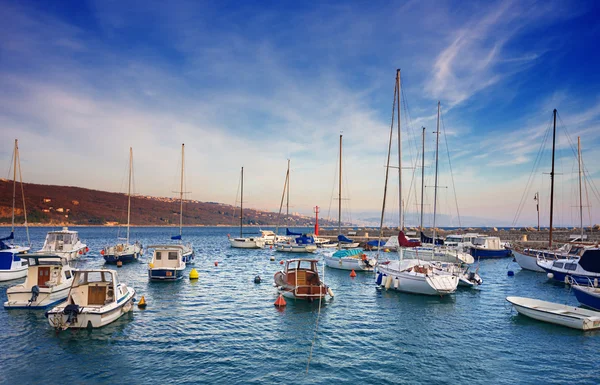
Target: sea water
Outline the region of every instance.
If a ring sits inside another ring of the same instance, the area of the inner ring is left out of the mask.
[[[151,384],[155,383],[300,384],[377,384],[400,383],[453,384],[460,383],[479,384],[600,383],[600,332],[583,332],[540,322],[518,315],[504,299],[508,296],[525,296],[565,304],[578,305],[572,291],[563,285],[549,282],[545,274],[523,271],[510,259],[481,261],[478,270],[485,283],[478,289],[460,289],[453,295],[442,298],[406,294],[376,289],[374,273],[360,273],[351,279],[348,271],[325,268],[321,275],[334,292],[335,298],[319,304],[289,300],[283,310],[272,306],[277,297],[272,275],[283,267],[280,263],[283,259],[304,256],[279,253],[271,249],[247,250],[230,248],[226,234],[239,235],[236,228],[183,228],[183,239],[193,243],[200,279],[194,282],[187,278],[191,265],[186,270],[185,278],[177,282],[149,282],[146,269],[152,254],[146,252],[139,262],[123,266],[105,265],[99,249],[117,242],[117,228],[78,227],[79,234],[91,250],[76,263],[76,268],[116,268],[120,280],[135,288],[137,300],[143,295],[149,305],[144,311],[137,308],[108,326],[93,330],[68,330],[57,333],[49,325],[43,311],[0,309],[0,384]],[[177,228],[135,228],[131,229],[132,241],[139,240],[145,245],[169,242]],[[33,250],[41,248],[48,228],[31,228]],[[20,281],[0,283],[0,301],[6,301],[6,288]],[[381,259],[396,258],[396,253],[381,253]],[[262,276],[262,283],[254,284],[255,275]],[[513,277],[507,275],[508,269],[516,272]]]

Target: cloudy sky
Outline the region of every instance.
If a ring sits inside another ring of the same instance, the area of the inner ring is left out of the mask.
[[[0,1],[0,126],[4,139],[0,154],[7,177],[14,138],[19,138],[24,179],[28,182],[68,185],[123,192],[129,145],[134,151],[136,193],[171,197],[178,186],[181,144],[186,143],[186,189],[189,198],[235,204],[241,165],[245,170],[245,205],[256,208],[278,210],[287,160],[291,159],[291,210],[309,214],[317,204],[325,215],[337,216],[335,192],[339,136],[343,131],[345,219],[376,218],[381,209],[396,67],[402,70],[403,189],[409,225],[417,222],[415,211],[420,198],[420,168],[413,167],[420,149],[421,126],[426,126],[426,185],[432,186],[437,102],[441,102],[443,128],[440,144],[439,212],[448,216],[450,224],[457,224],[457,202],[460,216],[487,225],[533,224],[537,221],[533,194],[539,190],[542,225],[548,221],[551,140],[546,137],[554,108],[558,109],[556,220],[560,225],[578,224],[577,162],[571,146],[581,136],[583,157],[589,180],[584,196],[585,223],[600,223],[600,203],[595,186],[600,186],[600,54],[598,50],[600,7],[593,2],[519,1],[481,2],[441,1],[373,2],[84,1],[56,2]],[[393,169],[387,216],[398,217],[397,170]],[[425,211],[432,211],[433,187],[426,187]]]

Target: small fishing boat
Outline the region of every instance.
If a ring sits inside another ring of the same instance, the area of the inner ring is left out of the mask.
[[[473,246],[470,247],[470,253],[475,259],[498,258],[510,257],[512,254],[511,250],[505,247],[501,242],[499,237],[491,236],[481,236],[473,239]]]
[[[350,249],[359,247],[359,242],[355,242],[355,241],[349,238],[348,238],[342,234],[340,234],[339,236],[338,234],[338,239],[339,247],[345,249]]]
[[[518,313],[540,321],[551,323],[585,331],[599,329],[600,327],[600,312],[539,300],[530,298],[520,297],[507,297],[506,300],[514,306]]]
[[[315,243],[316,244],[318,248],[333,248],[338,247],[338,243],[332,241],[327,238],[314,237]]]
[[[28,266],[26,279],[24,283],[7,288],[7,300],[4,304],[4,308],[37,308],[41,309],[56,305],[66,299],[73,280],[73,269],[69,267],[68,262],[66,258],[54,255],[35,253],[31,253],[20,256],[26,260]]]
[[[482,236],[476,233],[467,233],[465,234],[451,234],[447,236],[444,241],[444,245],[448,247],[448,248],[452,248],[467,252],[469,252],[470,247],[472,247],[473,243],[476,238]]]
[[[50,325],[58,330],[64,330],[68,328],[98,328],[110,324],[126,313],[132,310],[135,290],[125,284],[118,281],[117,271],[112,270],[100,269],[96,270],[74,270],[73,282],[68,294],[67,300],[45,313]]]
[[[324,255],[323,259],[327,267],[344,270],[367,271],[373,271],[377,263],[377,259],[368,257],[361,249],[343,249],[337,251],[330,255]]]
[[[483,282],[482,278],[478,273],[478,269],[475,271],[469,271],[469,266],[465,267],[454,263],[444,262],[432,262],[433,267],[436,272],[442,275],[454,275],[459,278],[459,282],[458,286],[465,287],[471,287],[469,288],[480,286]]]
[[[133,163],[132,147],[130,147],[128,190],[127,226],[125,243],[122,243],[102,249],[100,253],[104,258],[106,263],[116,264],[117,262],[126,263],[138,260],[142,253],[142,244],[136,241],[133,245],[129,243],[130,239],[130,225],[131,203],[131,187]]]
[[[20,254],[28,252],[31,247],[14,245],[13,242],[15,238],[14,234],[15,228],[15,210],[17,178],[17,168],[19,171],[19,175],[21,175],[20,159],[19,155],[18,140],[15,139],[13,158],[13,184],[12,207],[12,219],[10,235],[0,239],[0,281],[8,281],[25,277],[27,274],[27,265],[20,256]],[[21,186],[23,201],[23,210],[28,242],[30,245],[26,209],[24,199],[25,198],[22,180],[21,181]]]
[[[274,274],[274,284],[280,294],[287,298],[298,299],[312,301],[322,299],[328,294],[333,298],[333,293],[331,289],[320,280],[318,269],[318,261],[314,259],[293,259],[286,261],[284,270]]]
[[[595,310],[600,311],[600,288],[598,288],[598,278],[593,281],[589,281],[587,286],[580,285],[574,281],[571,283],[573,284],[572,288],[577,299],[581,304],[587,307]]]
[[[264,244],[267,245],[273,245],[278,242],[286,242],[290,240],[291,239],[289,236],[277,235],[273,231],[269,230],[260,230],[261,234],[261,239],[264,240]],[[317,241],[315,237],[315,239],[315,244]]]
[[[244,173],[244,169],[242,166],[241,171],[240,184],[241,188],[240,211],[240,236],[236,238],[228,234],[228,239],[232,248],[257,249],[261,249],[265,247],[266,243],[266,239],[259,237],[243,237],[243,195]]]
[[[573,243],[567,243],[557,249],[545,249],[527,248],[523,249],[515,247],[512,247],[512,252],[516,261],[522,269],[539,272],[545,272],[545,270],[538,265],[537,262],[538,257],[548,260],[566,259],[579,257],[583,252],[584,249],[590,245],[584,245]]]
[[[148,247],[154,250],[151,262],[149,263],[148,274],[150,280],[178,280],[182,278],[186,265],[183,258],[184,246],[182,245],[158,245],[150,246]]]
[[[62,230],[48,232],[43,247],[39,252],[49,254],[54,254],[65,258],[69,261],[80,257],[89,251],[88,247],[79,239],[78,232],[73,230],[69,230],[68,227],[63,227]]]
[[[538,257],[536,264],[547,272],[548,278],[569,284],[573,280],[580,284],[586,284],[591,280],[600,279],[600,248],[596,247],[590,247],[584,249],[580,257],[571,258],[569,257],[561,259],[548,259],[543,256]]]

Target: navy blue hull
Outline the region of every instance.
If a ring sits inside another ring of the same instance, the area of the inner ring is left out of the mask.
[[[552,280],[565,283],[565,277],[569,276],[571,280],[573,280],[582,285],[588,285],[591,278],[592,280],[596,277],[590,277],[579,275],[574,274],[570,274],[558,271],[552,271],[554,270],[544,268],[544,270],[548,273],[552,273],[553,275]]]
[[[104,255],[105,263],[110,264],[115,264],[119,261],[123,262],[121,263],[126,263],[130,262],[137,261],[139,257],[139,254],[133,253],[131,254],[117,256],[115,255]]]
[[[478,248],[470,248],[470,253],[475,259],[498,258],[510,257],[512,254],[511,250],[507,249],[491,250],[493,249],[476,249]]]
[[[152,280],[173,281],[181,279],[183,276],[183,270],[169,269],[153,269],[155,270],[150,269],[148,272],[149,279]]]
[[[596,296],[589,293],[585,291],[580,290],[574,286],[574,293],[576,297],[579,302],[587,307],[600,311],[600,296]]]

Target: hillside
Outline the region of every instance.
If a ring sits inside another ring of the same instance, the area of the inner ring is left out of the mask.
[[[75,225],[114,225],[127,222],[127,199],[126,194],[106,192],[76,187],[33,184],[25,183],[24,187],[26,199],[28,222],[32,224]],[[171,198],[144,196],[134,196],[132,202],[131,223],[135,225],[179,225],[179,202]],[[184,200],[184,225],[204,225],[213,226],[218,225],[237,226],[239,222],[239,208],[234,212],[234,206],[219,203]],[[0,178],[0,223],[10,223],[12,210],[12,182]],[[244,223],[248,225],[275,225],[277,221],[277,213],[244,209]],[[309,226],[314,225],[314,218],[303,216],[291,216],[289,220],[290,227]],[[17,184],[16,210],[17,214],[16,223],[24,223],[20,185]],[[332,222],[320,221],[323,226],[334,225]]]

